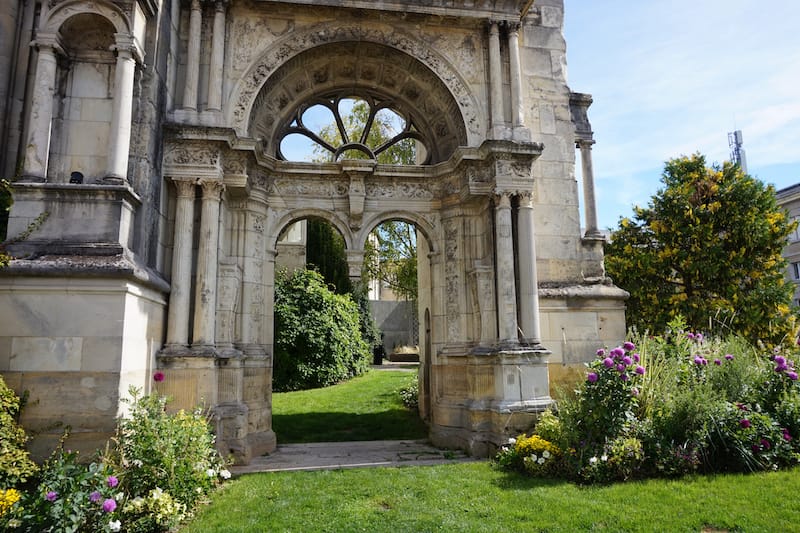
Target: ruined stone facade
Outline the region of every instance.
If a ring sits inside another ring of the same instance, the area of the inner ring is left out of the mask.
[[[31,391],[23,423],[40,433],[33,451],[45,452],[61,432],[52,428],[54,420],[72,426],[73,447],[95,448],[109,435],[130,385],[172,396],[176,407],[208,406],[214,414],[220,448],[244,462],[276,447],[271,425],[272,306],[277,246],[283,230],[308,216],[328,220],[345,239],[351,276],[359,277],[366,237],[381,222],[400,219],[414,224],[419,232],[421,408],[434,443],[486,454],[550,403],[550,382],[569,377],[599,346],[617,343],[624,337],[624,294],[605,278],[593,193],[588,95],[572,93],[567,85],[562,0],[317,0],[15,0],[0,16],[0,168],[14,179],[15,202],[9,219],[9,237],[22,233],[44,212],[44,221],[8,249],[18,258],[0,274],[0,370],[13,389]],[[286,160],[280,143],[310,104],[356,96],[396,110],[410,126],[405,135],[426,148],[419,165],[394,165],[338,156],[326,164]],[[584,197],[579,199],[575,175],[576,147],[580,149]],[[165,373],[164,382],[151,381],[156,370]],[[580,232],[581,208],[587,229]]]

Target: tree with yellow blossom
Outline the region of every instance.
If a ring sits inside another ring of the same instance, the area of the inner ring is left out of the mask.
[[[635,206],[633,218],[621,218],[605,249],[606,270],[616,284],[629,292],[627,321],[640,330],[661,331],[674,317],[682,316],[693,330],[740,334],[753,341],[778,343],[794,335],[794,314],[790,308],[793,288],[784,278],[785,261],[780,254],[795,226],[777,204],[773,188],[743,172],[740,166],[729,163],[707,166],[704,156],[695,154],[667,161],[662,177],[663,188],[658,190],[646,208]]]

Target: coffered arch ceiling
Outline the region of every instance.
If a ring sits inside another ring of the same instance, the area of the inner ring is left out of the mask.
[[[322,45],[298,54],[277,69],[265,83],[254,102],[248,128],[250,136],[262,139],[268,154],[278,157],[281,137],[300,109],[332,94],[378,99],[412,122],[429,152],[429,163],[434,164],[448,159],[459,145],[467,145],[467,132],[458,104],[448,89],[431,70],[418,60],[403,52],[385,45],[362,41],[346,41]]]

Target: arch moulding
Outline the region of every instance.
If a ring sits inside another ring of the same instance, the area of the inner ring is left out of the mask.
[[[46,21],[42,27],[43,31],[55,33],[60,29],[64,22],[73,16],[83,14],[95,14],[107,19],[114,26],[116,33],[127,34],[132,34],[132,26],[126,14],[120,10],[117,6],[103,1],[69,0],[60,4],[48,13]]]
[[[231,105],[227,112],[227,120],[240,136],[249,136],[248,124],[256,99],[270,76],[285,63],[300,53],[322,45],[348,41],[364,41],[391,47],[407,54],[420,62],[433,72],[449,91],[456,102],[462,115],[470,146],[480,144],[485,128],[483,118],[485,114],[471,90],[453,65],[440,54],[422,41],[389,26],[368,26],[319,24],[301,32],[295,32],[275,43],[255,61],[233,88],[230,99]]]

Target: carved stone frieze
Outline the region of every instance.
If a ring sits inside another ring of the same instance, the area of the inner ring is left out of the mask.
[[[163,172],[165,176],[176,177],[185,176],[199,178],[221,178],[221,158],[219,149],[213,144],[197,142],[168,142],[165,147],[163,157]]]
[[[399,199],[428,200],[433,199],[435,195],[433,186],[429,183],[423,183],[403,182],[396,180],[390,182],[380,181],[370,181],[366,183],[366,197],[372,199]]]
[[[447,339],[451,342],[461,341],[460,312],[459,295],[461,291],[461,277],[459,273],[459,246],[460,236],[458,219],[449,219],[444,222],[445,279],[447,328]]]
[[[305,179],[301,180],[290,178],[279,177],[270,181],[268,190],[270,195],[283,196],[291,196],[339,198],[345,197],[349,194],[350,188],[349,182],[344,180],[323,180],[325,179],[313,180]]]

